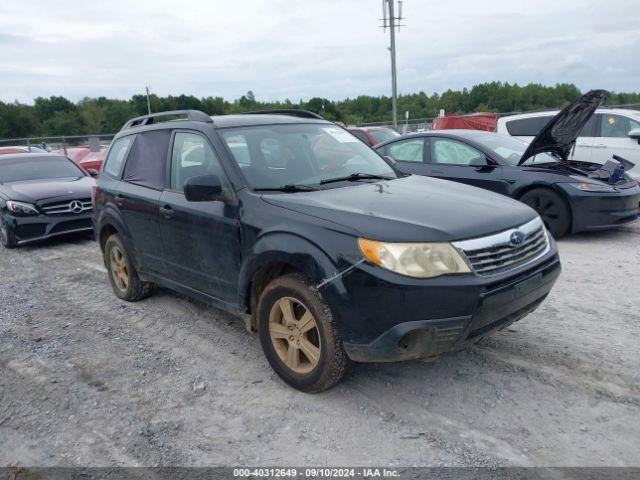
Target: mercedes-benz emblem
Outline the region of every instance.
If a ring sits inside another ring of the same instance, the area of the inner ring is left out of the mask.
[[[70,211],[74,213],[80,213],[84,210],[83,204],[79,201],[75,200],[71,202],[70,201],[69,207]]]
[[[517,246],[521,244],[524,240],[525,236],[522,232],[518,231],[514,231],[511,235],[509,240],[511,245],[513,246]]]

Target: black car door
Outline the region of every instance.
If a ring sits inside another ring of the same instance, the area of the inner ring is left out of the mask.
[[[502,179],[502,167],[489,160],[484,153],[468,144],[455,139],[442,137],[430,137],[429,147],[425,149],[425,155],[427,175],[434,177],[450,180],[494,191],[503,194],[508,194],[508,184]]]
[[[231,189],[218,157],[206,137],[197,131],[178,130],[174,132],[171,153],[170,176],[167,189],[160,196],[160,219],[163,256],[168,270],[167,277],[175,282],[229,303],[237,303],[237,287],[240,264],[240,246],[238,217],[238,208],[230,201],[191,202],[186,200],[183,190],[184,183],[191,177],[205,175],[215,175],[219,177],[227,193],[231,194]]]
[[[171,134],[170,130],[151,130],[137,135],[129,153],[115,199],[117,205],[131,238],[136,257],[141,263],[140,270],[159,273],[164,273],[164,264],[162,259],[159,220],[159,199],[165,184],[167,154]]]

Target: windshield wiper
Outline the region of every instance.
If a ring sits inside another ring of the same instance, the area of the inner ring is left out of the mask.
[[[373,174],[363,173],[354,173],[347,176],[333,178],[327,179],[320,181],[320,185],[344,181],[356,181],[366,179],[392,180],[393,177],[386,176]]]
[[[298,184],[288,184],[282,186],[274,187],[254,188],[253,191],[271,191],[292,192],[290,193],[299,192],[312,191],[316,191],[319,189],[310,185]]]

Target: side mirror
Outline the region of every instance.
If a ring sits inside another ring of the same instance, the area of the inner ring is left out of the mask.
[[[486,157],[475,157],[470,161],[469,165],[473,167],[486,167],[488,164]]]
[[[633,129],[635,130],[631,130],[628,134],[629,137],[633,139],[636,139],[640,145],[640,129]]]
[[[223,200],[222,185],[218,176],[214,175],[203,175],[189,178],[184,185],[184,193],[187,201],[196,202]]]
[[[99,173],[96,169],[88,169],[87,172],[90,176],[94,178],[98,177]]]
[[[393,165],[396,165],[397,163],[397,161],[392,157],[388,155],[385,155],[384,158]]]

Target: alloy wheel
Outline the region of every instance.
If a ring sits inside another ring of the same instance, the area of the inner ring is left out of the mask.
[[[113,246],[110,251],[110,263],[111,275],[117,287],[120,291],[125,292],[129,285],[129,274],[124,255],[118,246]]]
[[[296,373],[303,374],[311,372],[317,365],[320,359],[321,348],[320,336],[315,318],[309,309],[299,300],[289,297],[282,297],[272,305],[269,317],[269,334],[275,350],[281,361],[290,369]]]

